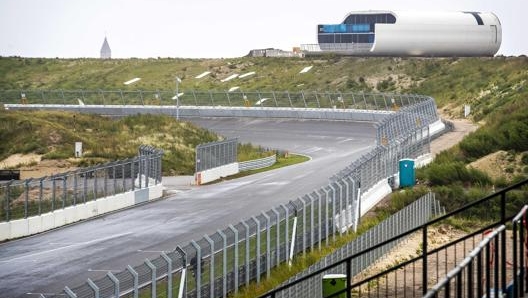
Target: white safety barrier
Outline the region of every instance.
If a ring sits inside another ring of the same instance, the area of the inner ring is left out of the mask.
[[[162,196],[163,187],[161,183],[156,185],[153,183],[147,188],[139,189],[91,201],[51,212],[37,216],[0,223],[0,241],[18,238],[43,232],[79,221],[95,217],[107,213],[159,198]]]
[[[363,216],[367,212],[386,196],[392,192],[392,190],[389,184],[387,179],[383,179],[376,184],[371,188],[361,195],[361,202],[360,215]]]
[[[237,162],[233,163],[214,168],[195,173],[195,184],[199,185],[211,182],[219,179],[225,177],[239,173],[239,166]]]

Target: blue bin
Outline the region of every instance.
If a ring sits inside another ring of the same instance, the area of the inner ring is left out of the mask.
[[[415,184],[415,170],[414,168],[415,164],[414,160],[410,159],[403,159],[399,161],[399,173],[400,187],[413,187]]]

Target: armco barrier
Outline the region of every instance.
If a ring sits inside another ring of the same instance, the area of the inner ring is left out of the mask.
[[[271,166],[276,163],[276,154],[273,155],[268,157],[267,157],[259,159],[242,162],[239,162],[239,171],[243,171],[254,170],[263,168]]]

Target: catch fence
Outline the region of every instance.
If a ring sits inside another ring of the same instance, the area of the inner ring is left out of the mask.
[[[258,284],[264,276],[270,277],[271,269],[291,260],[297,254],[320,248],[339,234],[347,233],[358,225],[362,206],[360,201],[361,195],[380,182],[388,183],[398,171],[397,160],[404,158],[415,158],[429,152],[429,125],[438,120],[435,103],[431,98],[423,96],[400,96],[393,100],[384,95],[378,97],[387,109],[392,103],[412,105],[407,109],[399,109],[397,113],[406,113],[406,116],[389,117],[390,121],[381,123],[378,127],[378,136],[385,136],[386,142],[382,138],[378,138],[378,145],[371,151],[331,178],[328,185],[309,193],[286,204],[282,204],[222,230],[167,253],[163,253],[157,258],[135,267],[130,266],[125,270],[117,274],[109,273],[104,277],[94,281],[90,280],[76,288],[66,288],[64,293],[72,297],[113,297],[134,295],[140,291],[154,297],[166,295],[170,297],[180,289],[179,282],[181,276],[186,274],[184,289],[187,297],[225,297],[228,293],[237,292],[239,287],[255,280]],[[372,254],[365,264],[374,262],[380,255]]]
[[[237,162],[237,153],[238,139],[236,138],[231,139],[203,144],[201,144],[196,147],[196,157],[195,161],[196,167],[195,173],[233,163]]]
[[[88,202],[141,188],[149,187],[149,185],[161,183],[161,159],[163,152],[152,147],[140,146],[138,157],[116,161],[63,173],[37,178],[32,178],[18,181],[14,180],[0,184],[0,222],[6,222],[17,219],[24,219]]]
[[[286,91],[250,91],[244,92],[239,90],[235,92],[221,91],[182,90],[183,95],[179,96],[179,106],[187,106],[250,107],[276,107],[309,108],[348,109],[394,111],[402,107],[415,105],[420,102],[430,100],[428,96],[409,94],[350,92]],[[38,90],[0,90],[0,103],[7,104],[43,104],[76,105],[176,105],[174,98],[174,91],[169,90]]]

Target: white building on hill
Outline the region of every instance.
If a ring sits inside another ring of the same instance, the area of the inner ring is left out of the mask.
[[[360,56],[492,56],[496,54],[501,44],[502,35],[501,24],[497,16],[490,12],[429,12],[379,11],[361,11],[349,13],[341,24],[323,24],[317,26],[318,45],[305,45],[301,48],[307,52],[329,52],[338,54]]]

